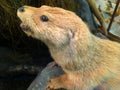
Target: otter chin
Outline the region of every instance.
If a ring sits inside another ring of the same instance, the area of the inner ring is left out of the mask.
[[[32,30],[30,26],[24,23],[21,23],[20,26],[22,30],[28,32],[32,32]]]
[[[34,32],[30,26],[22,22],[20,25],[21,29],[28,35],[26,36],[30,36],[34,35]]]

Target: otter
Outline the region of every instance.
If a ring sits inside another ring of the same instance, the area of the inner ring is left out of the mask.
[[[52,90],[60,88],[64,88],[68,90],[96,90],[96,86],[97,87],[101,90],[120,90],[120,44],[116,42],[99,38],[93,35],[90,31],[87,25],[83,22],[81,18],[79,17],[73,12],[60,8],[56,7],[52,7],[43,5],[43,6],[39,7],[39,8],[28,6],[24,6],[18,9],[17,14],[20,19],[22,22],[21,27],[23,30],[27,35],[42,41],[43,42],[47,45],[51,54],[51,55],[57,64],[62,67],[62,68],[65,73],[65,74],[59,76],[54,78],[50,79],[46,88],[46,90]]]

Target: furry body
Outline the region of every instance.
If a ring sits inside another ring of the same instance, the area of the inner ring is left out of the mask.
[[[96,89],[94,88],[98,86],[103,89],[100,90],[120,90],[120,44],[109,40],[104,40],[97,37],[96,37],[90,33],[89,29],[85,23],[75,14],[72,12],[59,8],[55,7],[43,6],[39,8],[25,6],[20,8],[19,8],[17,13],[19,18],[21,19],[22,23],[21,27],[27,30],[23,30],[26,34],[42,41],[47,45],[50,51],[51,55],[57,64],[60,65],[65,72],[65,74],[50,80],[46,89],[51,90],[61,88],[65,88],[69,90],[91,90]],[[45,16],[47,17],[43,17],[43,15]]]

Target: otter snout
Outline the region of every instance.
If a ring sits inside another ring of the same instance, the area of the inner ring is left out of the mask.
[[[25,12],[25,8],[23,7],[21,7],[17,10],[22,13],[23,12]]]

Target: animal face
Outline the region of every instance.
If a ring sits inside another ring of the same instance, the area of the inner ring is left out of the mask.
[[[29,36],[31,36],[40,40],[41,40],[47,44],[53,45],[58,47],[59,46],[63,45],[68,44],[70,40],[73,36],[75,31],[72,31],[77,29],[76,25],[78,25],[79,20],[82,20],[72,12],[59,8],[55,7],[43,6],[39,8],[32,7],[26,6],[22,6],[24,7],[19,8],[17,12],[18,17],[20,18],[22,22],[21,26],[26,34]]]

